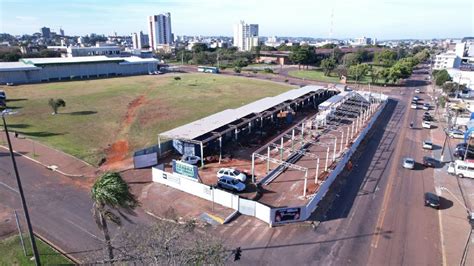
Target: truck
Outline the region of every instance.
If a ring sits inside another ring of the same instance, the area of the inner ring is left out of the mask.
[[[466,161],[458,160],[456,160],[448,165],[448,173],[454,175],[458,176],[460,178],[468,177],[469,178],[474,178],[474,160],[469,160],[467,159]]]

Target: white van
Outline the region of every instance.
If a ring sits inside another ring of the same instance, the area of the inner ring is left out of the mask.
[[[450,163],[448,167],[448,173],[455,175],[461,178],[467,177],[470,178],[474,178],[474,163],[472,162],[468,162],[460,160],[456,160],[456,161]]]

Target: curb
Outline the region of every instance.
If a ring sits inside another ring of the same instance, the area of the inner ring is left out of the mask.
[[[80,260],[79,260],[68,254],[63,250],[56,245],[51,242],[44,237],[39,234],[35,232],[34,235],[39,239],[48,245],[56,251],[68,259],[74,264],[78,265],[81,264]]]
[[[54,172],[57,172],[61,174],[62,175],[70,177],[84,177],[84,175],[78,175],[68,174],[61,171],[57,169],[57,166],[51,166],[44,164],[37,160],[25,155],[20,153],[20,152],[13,150],[13,153],[25,158],[46,168]],[[2,148],[8,151],[9,151],[9,148],[5,146],[1,145],[0,144],[0,148]]]

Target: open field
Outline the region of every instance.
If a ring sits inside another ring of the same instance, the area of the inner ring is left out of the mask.
[[[325,76],[323,71],[319,70],[295,70],[287,72],[289,75],[295,77],[324,82],[339,83],[339,78],[335,73],[331,73],[330,76]],[[365,76],[358,82],[361,84],[366,84],[370,82],[370,77],[366,76]],[[349,83],[355,83],[355,81],[351,79],[347,79]]]
[[[31,244],[28,237],[24,237],[25,244],[28,256],[29,257],[25,257],[20,243],[20,239],[18,235],[10,237],[0,241],[0,265],[35,265],[34,261],[30,260],[31,257],[33,257],[33,253],[31,249]],[[72,264],[72,262],[70,261],[43,242],[40,239],[36,238],[36,242],[40,256],[41,263],[44,265],[59,265]]]
[[[140,76],[93,80],[23,85],[4,88],[9,100],[7,105],[20,113],[6,117],[10,129],[30,138],[36,139],[48,145],[64,151],[95,165],[103,158],[107,158],[108,162],[118,161],[135,150],[156,144],[158,133],[195,120],[225,109],[238,107],[264,97],[276,95],[293,88],[287,85],[266,81],[236,77],[206,74],[179,74],[181,81],[173,78],[179,75]],[[53,115],[48,103],[49,98],[63,98],[67,107],[59,109],[59,114]],[[116,149],[120,154],[115,154]]]

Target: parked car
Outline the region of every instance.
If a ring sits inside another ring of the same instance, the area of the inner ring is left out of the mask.
[[[414,159],[410,158],[411,157],[407,157],[403,159],[403,165],[402,163],[403,168],[410,169],[414,169],[415,165],[415,163]]]
[[[424,205],[427,206],[429,206],[438,209],[440,205],[440,201],[439,196],[435,194],[430,192],[426,192],[424,195]]]
[[[421,100],[421,98],[417,96],[415,96],[414,95],[413,100],[417,101]]]
[[[423,120],[422,123],[422,128],[432,129],[431,128],[431,123],[432,122]]]
[[[424,148],[422,149],[427,149],[432,150],[433,148],[433,144],[431,140],[424,140],[423,143],[422,147]]]
[[[412,103],[410,107],[412,108],[410,109],[417,109],[417,107],[418,109],[417,104]]]
[[[181,161],[182,161],[189,164],[193,165],[197,165],[201,160],[202,159],[198,156],[192,155],[183,155],[181,159]]]
[[[423,121],[434,121],[434,118],[432,116],[428,115],[424,115],[423,117]]]
[[[424,103],[426,104],[423,104],[423,110],[430,110],[431,107],[430,106],[428,103]]]
[[[221,168],[217,173],[217,177],[228,176],[241,181],[241,182],[245,182],[246,180],[246,175],[243,173],[235,169],[229,168]]]
[[[431,116],[431,113],[427,112],[424,112],[423,115],[426,116]]]
[[[424,156],[423,159],[423,165],[427,167],[435,167],[437,162],[435,159],[427,156]]]
[[[226,176],[222,176],[218,178],[218,180],[217,185],[222,188],[239,192],[244,191],[246,187],[245,184],[240,181],[239,180],[232,177]]]
[[[415,93],[421,93],[420,89],[415,89]]]
[[[463,139],[464,137],[464,132],[458,129],[450,129],[452,130],[448,130],[448,136],[451,138]]]
[[[6,107],[6,93],[2,90],[0,90],[0,107]]]

